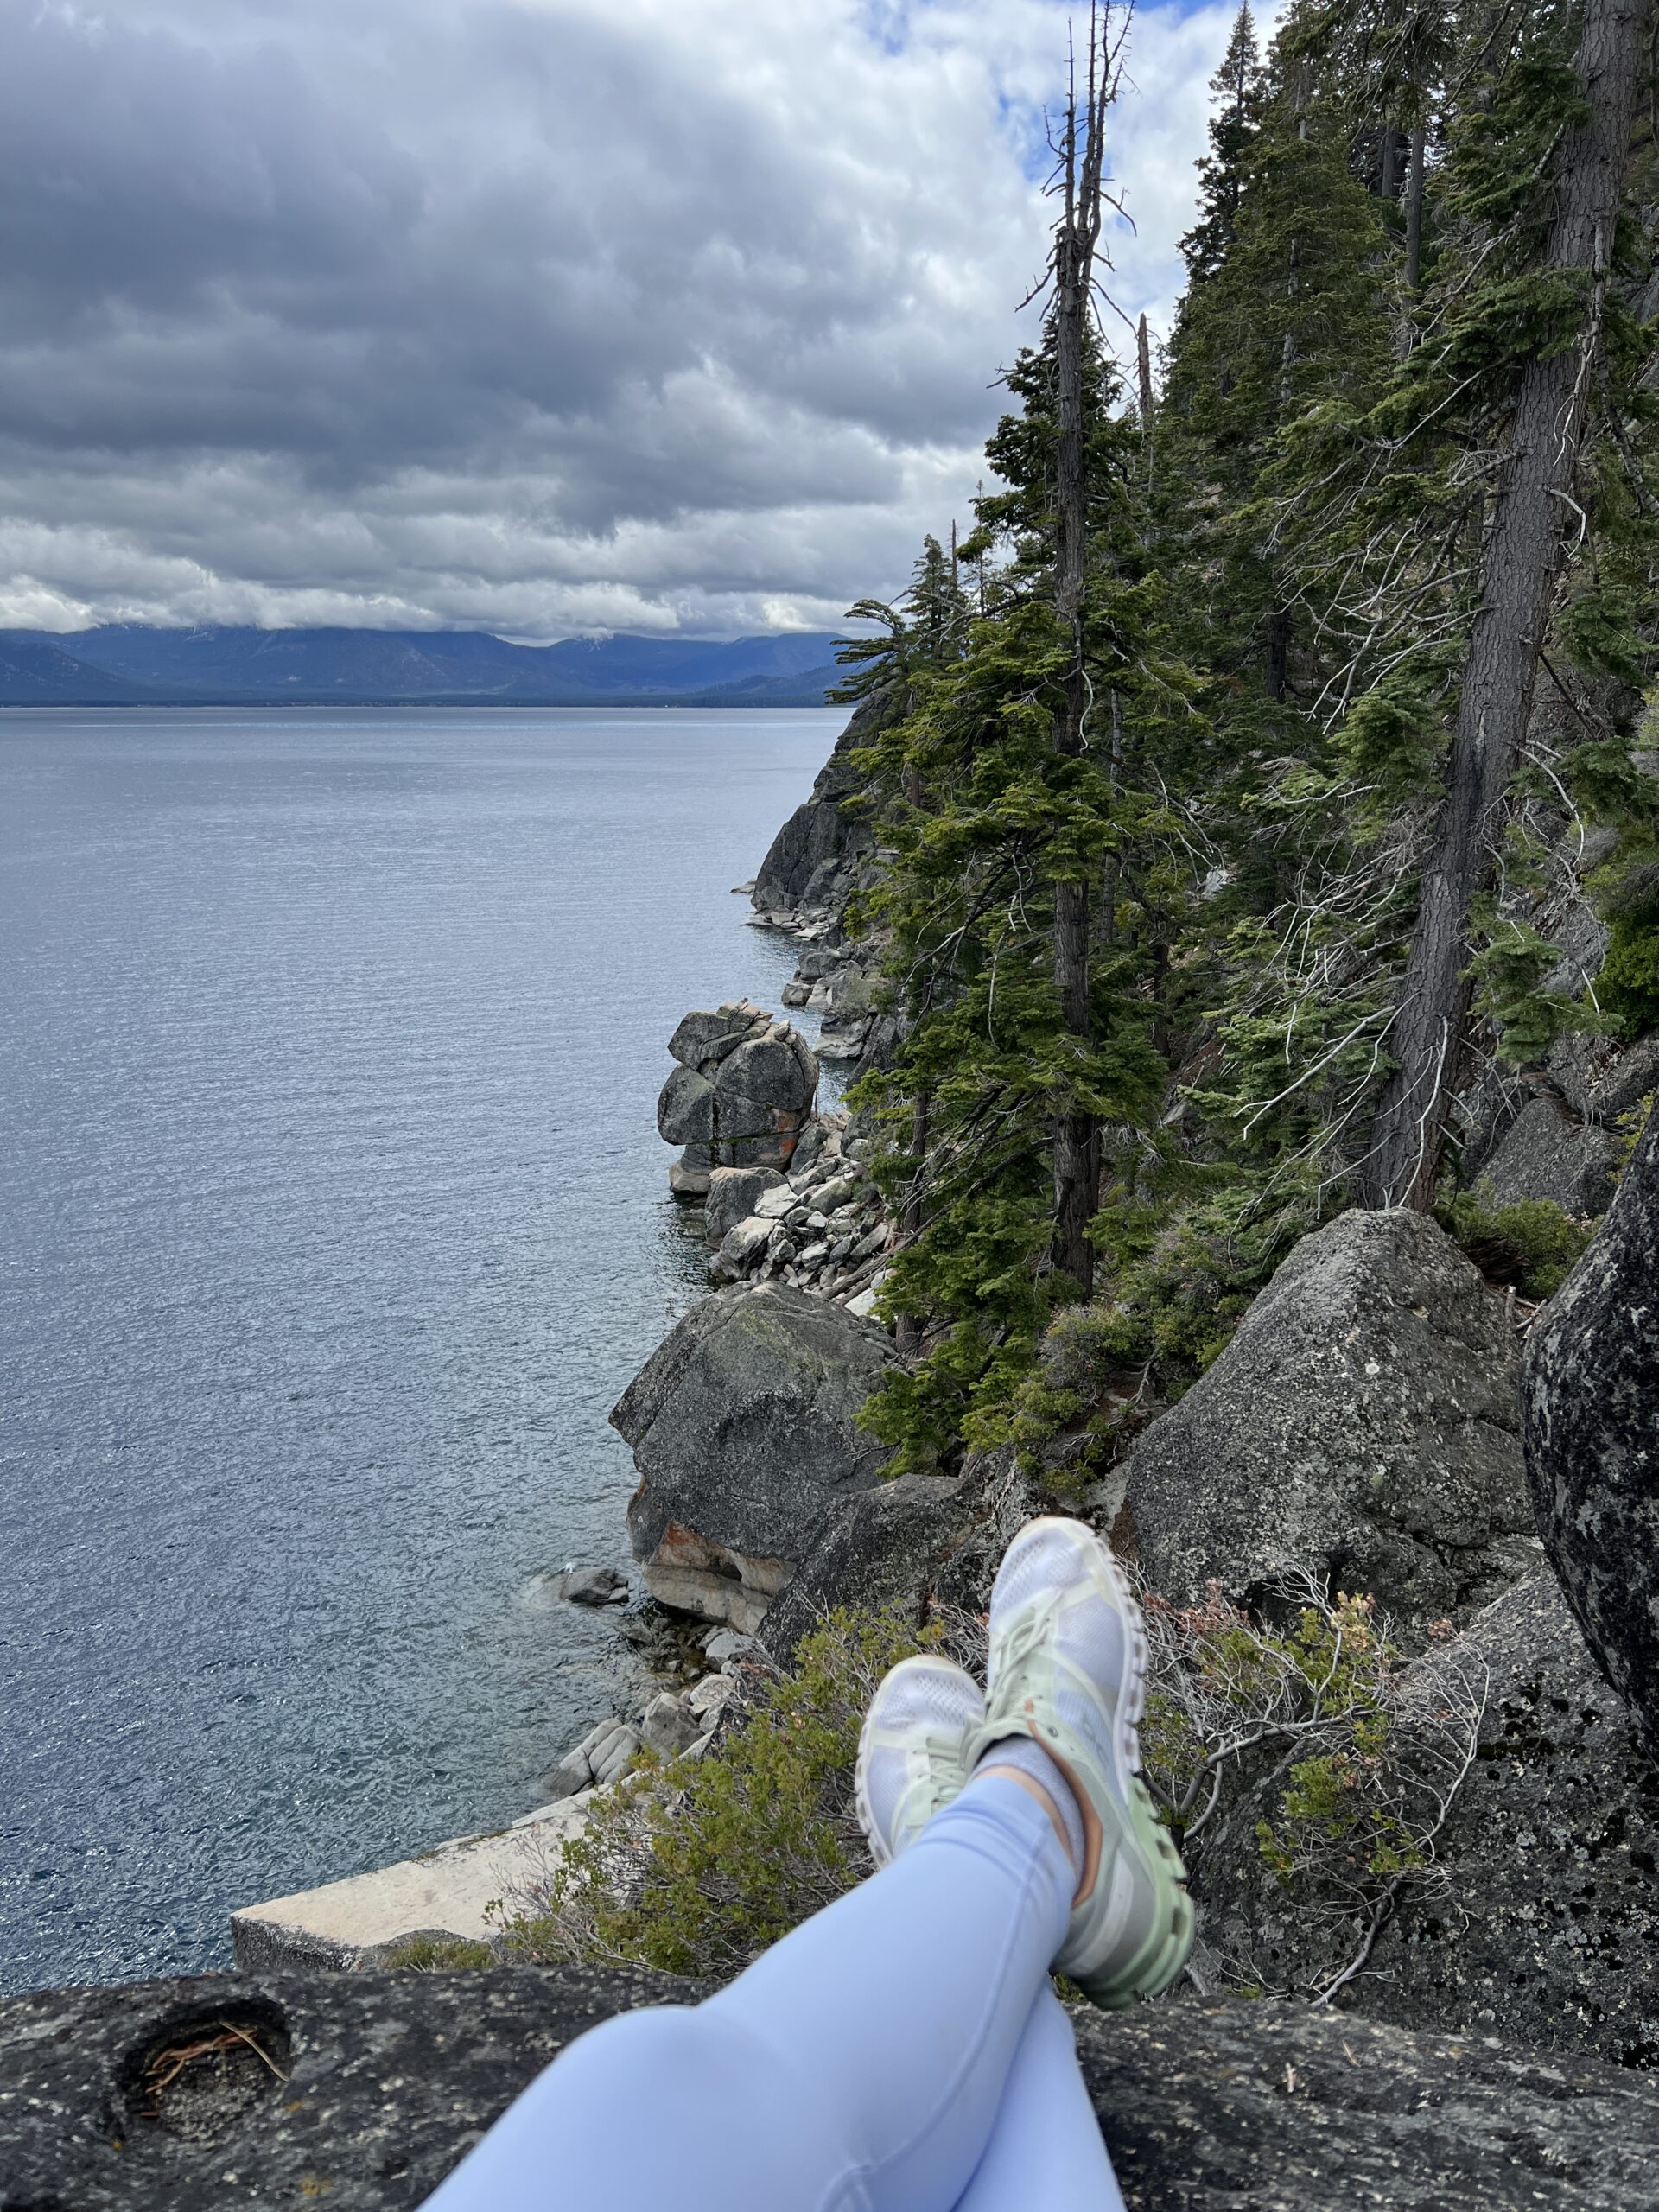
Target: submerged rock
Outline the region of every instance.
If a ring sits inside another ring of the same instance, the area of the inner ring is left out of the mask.
[[[680,1322],[625,1392],[610,1418],[632,1449],[641,1483],[627,1513],[635,1555],[645,1563],[645,1586],[664,1603],[750,1632],[805,1554],[824,1516],[838,1500],[879,1480],[884,1450],[855,1424],[860,1408],[895,1358],[885,1332],[822,1300],[774,1284],[714,1295]]]
[[[1652,1747],[1659,1751],[1659,1114],[1652,1115],[1605,1222],[1533,1329],[1525,1365],[1526,1460],[1540,1528],[1571,1605],[1607,1679],[1631,1707]]]
[[[601,1566],[567,1571],[560,1579],[559,1595],[569,1602],[591,1607],[625,1603],[629,1592],[626,1577],[614,1568]]]
[[[1153,1587],[1176,1603],[1198,1602],[1212,1579],[1232,1598],[1250,1604],[1289,1570],[1311,1570],[1341,1589],[1370,1592],[1409,1637],[1440,1617],[1468,1617],[1538,1559],[1519,1441],[1518,1348],[1505,1305],[1433,1221],[1413,1211],[1349,1212],[1297,1246],[1248,1312],[1229,1346],[1187,1394],[1141,1434],[1121,1473],[1140,1563]]]
[[[404,2212],[419,2205],[513,2099],[563,2047],[605,2018],[645,2005],[695,2003],[705,1986],[634,1969],[563,1967],[448,1974],[229,1976],[36,1993],[0,2004],[0,2126],[7,2204],[89,2212],[270,2212],[315,2200],[335,2212]],[[1627,2212],[1651,2202],[1659,2157],[1659,2090],[1637,2075],[1578,2057],[1537,2059],[1497,2041],[1417,2036],[1326,2012],[1266,2003],[1156,2005],[1109,2016],[1084,2009],[1072,2016],[1084,2075],[1131,2212],[1330,2212],[1338,2205],[1391,2212]],[[746,2083],[707,2120],[741,2150]],[[152,2094],[175,2053],[213,2037],[229,2049],[189,2062]]]

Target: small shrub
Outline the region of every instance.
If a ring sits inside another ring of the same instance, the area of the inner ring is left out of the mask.
[[[433,1973],[482,1969],[499,1963],[495,1948],[487,1942],[438,1935],[417,1934],[388,1947],[381,1961],[386,1971]]]
[[[1076,1446],[1062,1474],[1049,1471],[1049,1487],[1059,1493],[1077,1490],[1111,1460],[1135,1425],[1145,1395],[1146,1370],[1125,1363],[1116,1315],[1102,1306],[1071,1306],[1058,1311],[1038,1345],[1034,1364],[1014,1389],[1003,1424],[1005,1437],[1018,1447],[1022,1472],[1034,1473],[1041,1465],[1044,1450],[1063,1433],[1074,1436]]]
[[[801,1643],[789,1673],[753,1673],[744,1711],[725,1739],[698,1762],[645,1763],[597,1799],[588,1824],[503,1916],[503,1944],[510,1957],[535,1961],[583,1959],[635,1963],[679,1974],[725,1978],[865,1876],[870,1866],[853,1810],[853,1774],[861,1722],[878,1681],[900,1658],[972,1632],[965,1621],[950,1632],[939,1622],[918,1630],[895,1612],[836,1611]]]
[[[1598,1001],[1605,1013],[1618,1022],[1627,1038],[1659,1025],[1659,911],[1619,914],[1611,924],[1606,955],[1596,982]]]
[[[1318,1206],[1299,1191],[1268,1200],[1254,1179],[1240,1179],[1190,1204],[1160,1231],[1146,1250],[1123,1253],[1109,1284],[1109,1343],[1119,1363],[1143,1364],[1160,1396],[1173,1401],[1208,1369],[1230,1341],[1246,1310],[1298,1238],[1318,1225]]]
[[[1255,1791],[1254,1841],[1262,1866],[1294,1905],[1302,1932],[1303,1978],[1271,1993],[1328,1998],[1363,1966],[1376,1931],[1408,1879],[1438,1880],[1433,1847],[1473,1758],[1485,1692],[1449,1656],[1420,1670],[1412,1713],[1405,1713],[1406,1678],[1398,1651],[1369,1597],[1329,1593],[1312,1577],[1296,1577],[1275,1593],[1288,1616],[1283,1626],[1253,1619],[1211,1586],[1204,1606],[1180,1609],[1143,1592],[1150,1646],[1149,1686],[1141,1737],[1146,1782],[1202,1891],[1205,1842]],[[1230,1981],[1259,1995],[1266,1989],[1257,1961],[1230,1961]]]
[[[1480,1185],[1472,1192],[1458,1193],[1437,1211],[1440,1221],[1489,1281],[1513,1285],[1529,1298],[1546,1299],[1557,1290],[1589,1243],[1592,1229],[1548,1200],[1523,1200],[1507,1205],[1497,1205],[1490,1185]]]

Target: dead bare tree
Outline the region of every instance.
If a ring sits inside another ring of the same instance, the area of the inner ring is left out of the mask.
[[[1053,190],[1061,205],[1051,255],[1056,386],[1057,470],[1055,593],[1057,610],[1069,633],[1070,656],[1054,725],[1053,747],[1063,758],[1082,753],[1089,699],[1084,654],[1084,615],[1088,549],[1088,334],[1094,307],[1100,236],[1104,209],[1116,204],[1105,187],[1105,124],[1119,88],[1131,9],[1107,1],[1090,6],[1088,50],[1081,93],[1074,65],[1058,140]],[[1092,1291],[1095,1255],[1087,1231],[1096,1209],[1099,1168],[1098,1135],[1093,1115],[1072,1103],[1056,1116],[1053,1153],[1055,1202],[1054,1263],[1088,1294]],[[1056,885],[1054,974],[1065,1027],[1081,1049],[1090,1042],[1090,885],[1082,880]]]

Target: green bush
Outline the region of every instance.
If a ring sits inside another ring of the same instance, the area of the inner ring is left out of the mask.
[[[1607,951],[1596,982],[1597,997],[1604,1012],[1620,1024],[1627,1038],[1659,1024],[1659,911],[1621,912],[1611,924]]]
[[[860,1726],[876,1682],[900,1658],[946,1642],[946,1629],[937,1623],[919,1631],[896,1613],[835,1611],[798,1646],[791,1671],[759,1678],[728,1735],[699,1761],[644,1762],[597,1799],[586,1831],[564,1847],[545,1878],[503,1921],[504,1948],[510,1957],[531,1961],[596,1959],[690,1975],[724,1979],[865,1876],[871,1866],[853,1813],[853,1777]]]
[[[477,1970],[498,1964],[497,1954],[490,1942],[435,1934],[416,1934],[389,1946],[381,1961],[385,1970],[427,1973]]]
[[[1545,1299],[1557,1290],[1589,1243],[1592,1229],[1548,1200],[1527,1200],[1497,1205],[1489,1183],[1458,1195],[1437,1210],[1442,1224],[1489,1280],[1511,1285],[1530,1298]]]
[[[1256,1294],[1264,1287],[1294,1242],[1319,1224],[1313,1202],[1294,1190],[1268,1199],[1255,1178],[1238,1179],[1189,1205],[1164,1226],[1144,1253],[1126,1255],[1109,1281],[1111,1344],[1120,1362],[1146,1366],[1160,1396],[1177,1398],[1219,1357]]]

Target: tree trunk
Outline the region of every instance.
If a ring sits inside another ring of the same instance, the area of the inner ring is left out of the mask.
[[[1421,289],[1422,221],[1425,185],[1426,138],[1425,128],[1420,121],[1412,133],[1407,201],[1405,283],[1413,293]]]
[[[1529,362],[1521,372],[1506,467],[1496,499],[1483,567],[1482,600],[1473,624],[1436,842],[1422,878],[1418,920],[1389,1041],[1395,1065],[1382,1095],[1362,1179],[1370,1205],[1426,1209],[1431,1204],[1469,1002],[1471,902],[1491,879],[1509,783],[1527,726],[1536,671],[1573,509],[1566,501],[1582,438],[1590,356],[1596,346],[1630,137],[1648,0],[1588,0],[1576,67],[1590,109],[1586,121],[1564,135],[1556,175],[1555,209],[1543,260],[1548,270],[1592,271],[1583,342],[1550,359]]]
[[[1071,639],[1070,660],[1054,723],[1054,750],[1065,758],[1081,753],[1087,695],[1084,664],[1084,594],[1088,534],[1086,452],[1085,325],[1090,308],[1094,253],[1100,226],[1104,117],[1110,99],[1109,63],[1092,18],[1088,89],[1080,115],[1075,93],[1067,108],[1060,170],[1064,204],[1054,246],[1057,465],[1055,592],[1057,609]],[[1086,1298],[1093,1290],[1094,1254],[1086,1230],[1096,1209],[1098,1144],[1093,1117],[1079,1109],[1061,1109],[1052,1133],[1055,1217],[1052,1257],[1057,1268],[1072,1278]],[[1065,1027],[1081,1049],[1090,1042],[1090,889],[1086,881],[1056,885],[1054,975]]]
[[[923,1187],[930,1133],[931,1096],[926,1088],[919,1088],[913,1102],[911,1151],[916,1163],[910,1190],[900,1221],[903,1241],[908,1245],[919,1235],[925,1224]],[[923,1326],[920,1317],[900,1313],[894,1320],[895,1347],[901,1357],[916,1358],[922,1350]]]
[[[1289,651],[1291,633],[1291,611],[1286,604],[1276,604],[1270,612],[1268,628],[1267,650],[1267,684],[1270,695],[1277,702],[1285,700],[1288,692]]]

